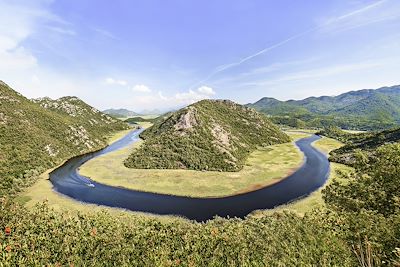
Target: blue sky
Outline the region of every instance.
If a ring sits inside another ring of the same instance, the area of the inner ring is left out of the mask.
[[[123,107],[138,111],[145,109],[166,109],[182,106],[204,98],[228,98],[240,103],[253,102],[264,96],[275,97],[279,99],[298,99],[314,95],[333,95],[352,90],[400,84],[400,0],[363,1],[359,0],[297,0],[216,0],[212,1],[166,0],[135,1],[131,0],[40,0],[36,1],[0,0],[0,78],[28,97],[76,95],[98,108]]]

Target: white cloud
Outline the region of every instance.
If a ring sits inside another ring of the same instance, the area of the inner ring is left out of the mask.
[[[38,21],[43,14],[37,8],[29,8],[22,6],[18,6],[10,2],[0,3],[0,69],[3,73],[12,70],[19,69],[27,69],[36,66],[37,62],[36,58],[27,50],[19,44],[24,40],[35,30],[33,26]]]
[[[216,94],[214,90],[213,89],[213,88],[205,86],[202,86],[198,88],[198,92],[201,94],[202,94],[206,95],[211,96]]]
[[[97,28],[92,27],[92,31],[93,30],[99,34],[105,37],[116,40],[119,40],[119,38],[118,38],[110,32],[103,29]]]
[[[174,96],[172,100],[178,104],[190,104],[199,101],[203,99],[207,99],[216,94],[214,90],[210,87],[204,86],[202,86],[195,90],[190,89],[189,91],[185,92],[178,93]]]
[[[321,24],[320,30],[324,32],[335,33],[350,30],[361,27],[376,23],[399,19],[400,17],[400,2],[396,1],[380,0],[368,5],[359,7],[358,9],[354,10],[342,15],[334,17],[330,17],[322,20]]]
[[[315,26],[290,36],[283,40],[269,46],[250,55],[242,57],[242,58],[235,62],[220,65],[215,68],[208,76],[192,85],[191,88],[208,81],[218,74],[232,68],[237,67],[248,61],[268,53],[271,51],[276,49],[302,37],[317,31],[326,31],[328,32],[348,30],[384,21],[397,19],[400,18],[400,1],[380,0],[368,5],[359,7],[356,9],[341,15],[324,20],[322,22]]]
[[[320,67],[311,69],[288,73],[286,73],[273,79],[255,81],[242,83],[241,86],[273,86],[287,82],[298,81],[304,80],[307,81],[314,81],[318,79],[331,78],[340,77],[340,75],[345,75],[357,73],[364,70],[371,70],[379,68],[386,65],[390,63],[390,62],[386,60],[376,61],[368,61],[357,63],[353,63],[333,65],[328,67]]]
[[[139,107],[144,108],[151,106],[153,108],[169,109],[173,109],[188,105],[204,99],[208,99],[217,93],[210,87],[202,86],[195,90],[189,89],[191,90],[179,92],[173,95],[169,96],[164,95],[162,91],[159,91],[156,93],[144,95],[136,96],[134,100],[136,105]]]
[[[55,33],[66,35],[75,36],[76,34],[77,33],[73,30],[65,28],[54,26],[46,26],[46,28]]]
[[[109,77],[110,78],[106,78],[106,80],[105,80],[107,84],[114,85],[126,86],[128,83],[124,80],[120,80]]]
[[[136,92],[147,93],[151,92],[151,89],[145,85],[141,84],[139,84],[135,85],[132,89],[132,91]]]

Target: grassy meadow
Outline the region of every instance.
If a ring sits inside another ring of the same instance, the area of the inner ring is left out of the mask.
[[[131,152],[131,150],[141,145],[141,141],[132,146],[101,156],[86,163],[80,169],[80,174],[90,177],[94,180],[105,184],[124,187],[137,190],[177,195],[200,197],[217,197],[237,194],[263,187],[277,182],[297,169],[303,163],[303,156],[293,143],[280,144],[258,149],[251,153],[243,169],[238,172],[229,172],[181,170],[132,169],[127,168],[123,165],[123,161]],[[296,139],[304,137],[309,135],[302,133],[293,133],[293,138]]]

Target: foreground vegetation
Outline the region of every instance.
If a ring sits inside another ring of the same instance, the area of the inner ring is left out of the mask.
[[[7,199],[2,199],[0,206],[0,244],[1,248],[0,261],[4,266],[33,265],[115,266],[255,266],[379,266],[383,265],[398,266],[400,259],[400,190],[398,181],[400,170],[400,144],[382,146],[376,153],[377,157],[361,162],[355,170],[355,174],[346,177],[346,183],[333,182],[322,193],[326,204],[325,208],[306,213],[302,218],[292,213],[281,212],[260,216],[250,216],[246,219],[224,219],[218,218],[201,224],[171,217],[165,219],[127,214],[116,214],[112,216],[106,212],[73,214],[56,212],[48,208],[46,202],[29,210]]]
[[[319,264],[327,266],[351,266],[355,264],[355,260],[345,243],[335,236],[333,232],[326,231],[323,226],[323,222],[314,221],[314,218],[299,218],[290,214],[279,214],[262,218],[250,218],[246,220],[232,219],[216,219],[203,224],[171,219],[169,222],[162,222],[156,219],[149,219],[145,217],[126,216],[112,217],[106,213],[100,213],[93,215],[82,214],[76,215],[61,214],[48,209],[45,204],[36,207],[30,211],[4,201],[0,204],[1,212],[6,215],[0,218],[0,227],[5,230],[0,233],[0,261],[7,265],[38,265],[111,266],[249,266],[268,264],[290,266],[296,265],[307,266]]]
[[[130,168],[147,169],[183,169],[217,171],[237,171],[242,169],[249,154],[258,147],[289,142],[290,138],[277,127],[269,121],[267,117],[253,110],[229,101],[213,100],[203,100],[173,113],[165,119],[157,122],[140,135],[146,142],[138,149],[134,150],[125,162],[126,166]]]

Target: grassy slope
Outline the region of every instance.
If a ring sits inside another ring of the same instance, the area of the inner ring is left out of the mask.
[[[372,155],[377,148],[385,144],[398,142],[400,139],[400,128],[396,128],[379,132],[372,132],[350,133],[341,130],[336,128],[328,128],[320,132],[323,135],[343,141],[346,145],[343,146],[334,150],[330,154],[330,160],[336,162],[345,164],[351,166],[355,163],[356,155],[357,151],[361,151],[365,154],[369,154]]]
[[[30,209],[10,206],[0,200],[0,230],[0,262],[7,266],[354,266],[356,262],[349,246],[335,235],[333,231],[328,230],[323,222],[309,217],[300,218],[291,214],[277,214],[260,218],[250,218],[245,220],[231,219],[215,219],[202,224],[171,218],[167,220],[150,217],[127,214],[109,214],[105,213],[85,214],[58,213],[50,210],[44,205]],[[9,227],[10,235],[5,235],[3,230]]]
[[[18,203],[22,204],[29,208],[32,208],[36,205],[46,200],[48,206],[57,211],[68,212],[76,212],[93,213],[99,211],[107,211],[113,214],[126,213],[124,210],[112,208],[109,208],[92,204],[88,204],[79,202],[63,195],[53,191],[51,182],[48,180],[49,174],[54,168],[41,174],[33,185],[27,188],[17,195],[15,199]],[[130,130],[123,130],[111,135],[107,139],[107,143],[110,144],[116,141],[120,138],[127,134]]]
[[[92,160],[83,165],[80,170],[80,174],[90,177],[96,181],[111,185],[124,187],[138,190],[170,194],[203,197],[212,197],[229,195],[256,189],[276,182],[290,173],[302,163],[303,157],[296,147],[291,143],[285,143],[264,148],[260,148],[250,154],[243,169],[238,172],[219,172],[211,171],[205,172],[189,170],[165,170],[131,169],[127,168],[123,165],[123,161],[130,152],[132,148],[127,148],[107,154]],[[307,134],[293,134],[293,138],[299,138],[307,136]]]
[[[0,86],[0,134],[1,138],[0,147],[0,196],[6,194],[12,194],[32,182],[37,175],[49,168],[53,167],[69,157],[100,148],[106,144],[104,137],[116,130],[126,128],[126,124],[122,123],[100,113],[81,101],[75,105],[74,103],[66,103],[69,109],[77,111],[84,109],[86,116],[73,116],[64,112],[46,109],[17,93],[1,81]]]
[[[247,156],[259,146],[264,146],[288,142],[290,138],[282,132],[263,115],[253,110],[234,103],[230,101],[221,101],[203,100],[174,113],[164,120],[157,122],[141,135],[145,140],[144,145],[134,151],[125,162],[126,166],[131,168],[152,169],[184,169],[218,171],[237,171],[243,168]]]

